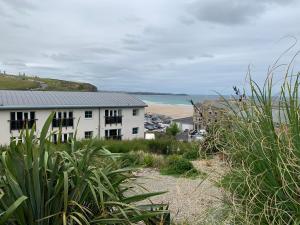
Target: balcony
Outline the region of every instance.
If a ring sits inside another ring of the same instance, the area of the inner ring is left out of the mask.
[[[31,119],[27,120],[28,119],[24,120],[10,120],[10,130],[19,130],[26,129],[28,127],[30,129],[32,128],[36,120],[37,119]]]
[[[122,135],[115,135],[111,136],[106,136],[105,139],[108,140],[122,140]]]
[[[54,118],[52,121],[52,127],[73,127],[74,125],[74,118]]]
[[[122,116],[105,116],[105,125],[110,124],[122,124]]]

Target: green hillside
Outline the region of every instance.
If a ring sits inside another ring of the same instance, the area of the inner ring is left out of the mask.
[[[88,83],[84,83],[68,81],[55,79],[46,78],[42,78],[34,76],[15,75],[7,74],[0,73],[0,90],[34,90],[57,91],[97,91],[97,87],[93,85]]]

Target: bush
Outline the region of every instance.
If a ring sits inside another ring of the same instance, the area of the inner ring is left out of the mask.
[[[176,136],[180,131],[180,130],[177,124],[176,123],[172,123],[170,126],[170,127],[167,128],[166,131],[167,134],[172,136]]]
[[[170,139],[158,139],[156,140],[152,140],[148,141],[149,151],[158,154],[163,154],[167,155],[172,153],[174,151],[173,146],[173,144],[174,140]]]
[[[133,151],[129,153],[123,155],[121,159],[123,167],[131,167],[140,166],[158,168],[162,168],[165,164],[165,160],[164,156],[159,155],[142,151],[138,151],[134,152]]]
[[[162,169],[161,173],[162,172],[164,174],[176,175],[180,175],[185,174],[191,171],[195,172],[194,171],[195,169],[193,165],[189,160],[185,159],[180,156],[176,155],[172,155],[167,158],[167,163],[166,168]]]
[[[1,154],[0,175],[0,224],[13,225],[59,225],[72,224],[76,225],[83,224],[130,224],[142,222],[146,224],[158,224],[162,223],[159,218],[163,218],[168,211],[163,210],[163,205],[158,206],[149,204],[143,205],[137,203],[160,193],[149,193],[137,195],[126,192],[131,186],[127,183],[134,177],[129,169],[120,169],[116,160],[117,156],[102,148],[97,148],[90,142],[78,149],[73,141],[65,146],[66,150],[56,151],[55,146],[50,144],[50,140],[46,137],[52,120],[53,114],[47,121],[43,128],[39,139],[34,138],[34,130],[24,132],[23,137],[25,141],[17,143],[13,142],[9,148]]]
[[[233,166],[232,170],[226,176],[223,180],[223,186],[232,192],[234,209],[238,209],[234,214],[237,222],[249,224],[299,224],[300,220],[300,203],[299,199],[300,193],[300,136],[299,132],[300,128],[299,83],[300,74],[286,78],[281,86],[281,94],[275,102],[272,90],[273,85],[271,76],[266,81],[262,89],[250,78],[251,95],[247,101],[237,101],[234,107],[229,101],[227,106],[231,108],[231,117],[232,128],[227,132],[226,142],[224,143],[227,147],[226,152]]]
[[[184,153],[183,153],[182,157],[189,160],[195,160],[199,158],[200,156],[200,150],[198,146],[194,146],[194,147]]]

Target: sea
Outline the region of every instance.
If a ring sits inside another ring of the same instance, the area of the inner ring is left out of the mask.
[[[220,98],[220,96],[218,95],[169,95],[165,94],[163,95],[155,94],[151,95],[147,94],[148,95],[134,95],[137,97],[145,102],[145,103],[150,104],[163,104],[182,105],[191,105],[191,101],[192,99],[194,103],[200,102],[202,102],[205,100],[215,100]]]

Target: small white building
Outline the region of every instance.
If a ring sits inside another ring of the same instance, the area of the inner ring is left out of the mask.
[[[58,132],[61,126],[62,134],[62,141],[64,142],[77,133],[77,139],[85,139],[92,138],[125,140],[139,138],[144,138],[144,108],[146,105],[143,101],[131,95],[121,93],[101,92],[69,92],[47,91],[12,91],[0,90],[0,145],[7,145],[13,140],[19,138],[20,131],[27,126],[31,128],[36,124],[36,134],[38,137],[46,120],[53,111],[55,115],[50,128],[52,133],[51,141],[58,142]]]
[[[181,118],[172,120],[172,122],[177,124],[178,128],[182,131],[189,130],[193,130],[194,125],[193,121],[193,117],[184,117],[186,118]]]

